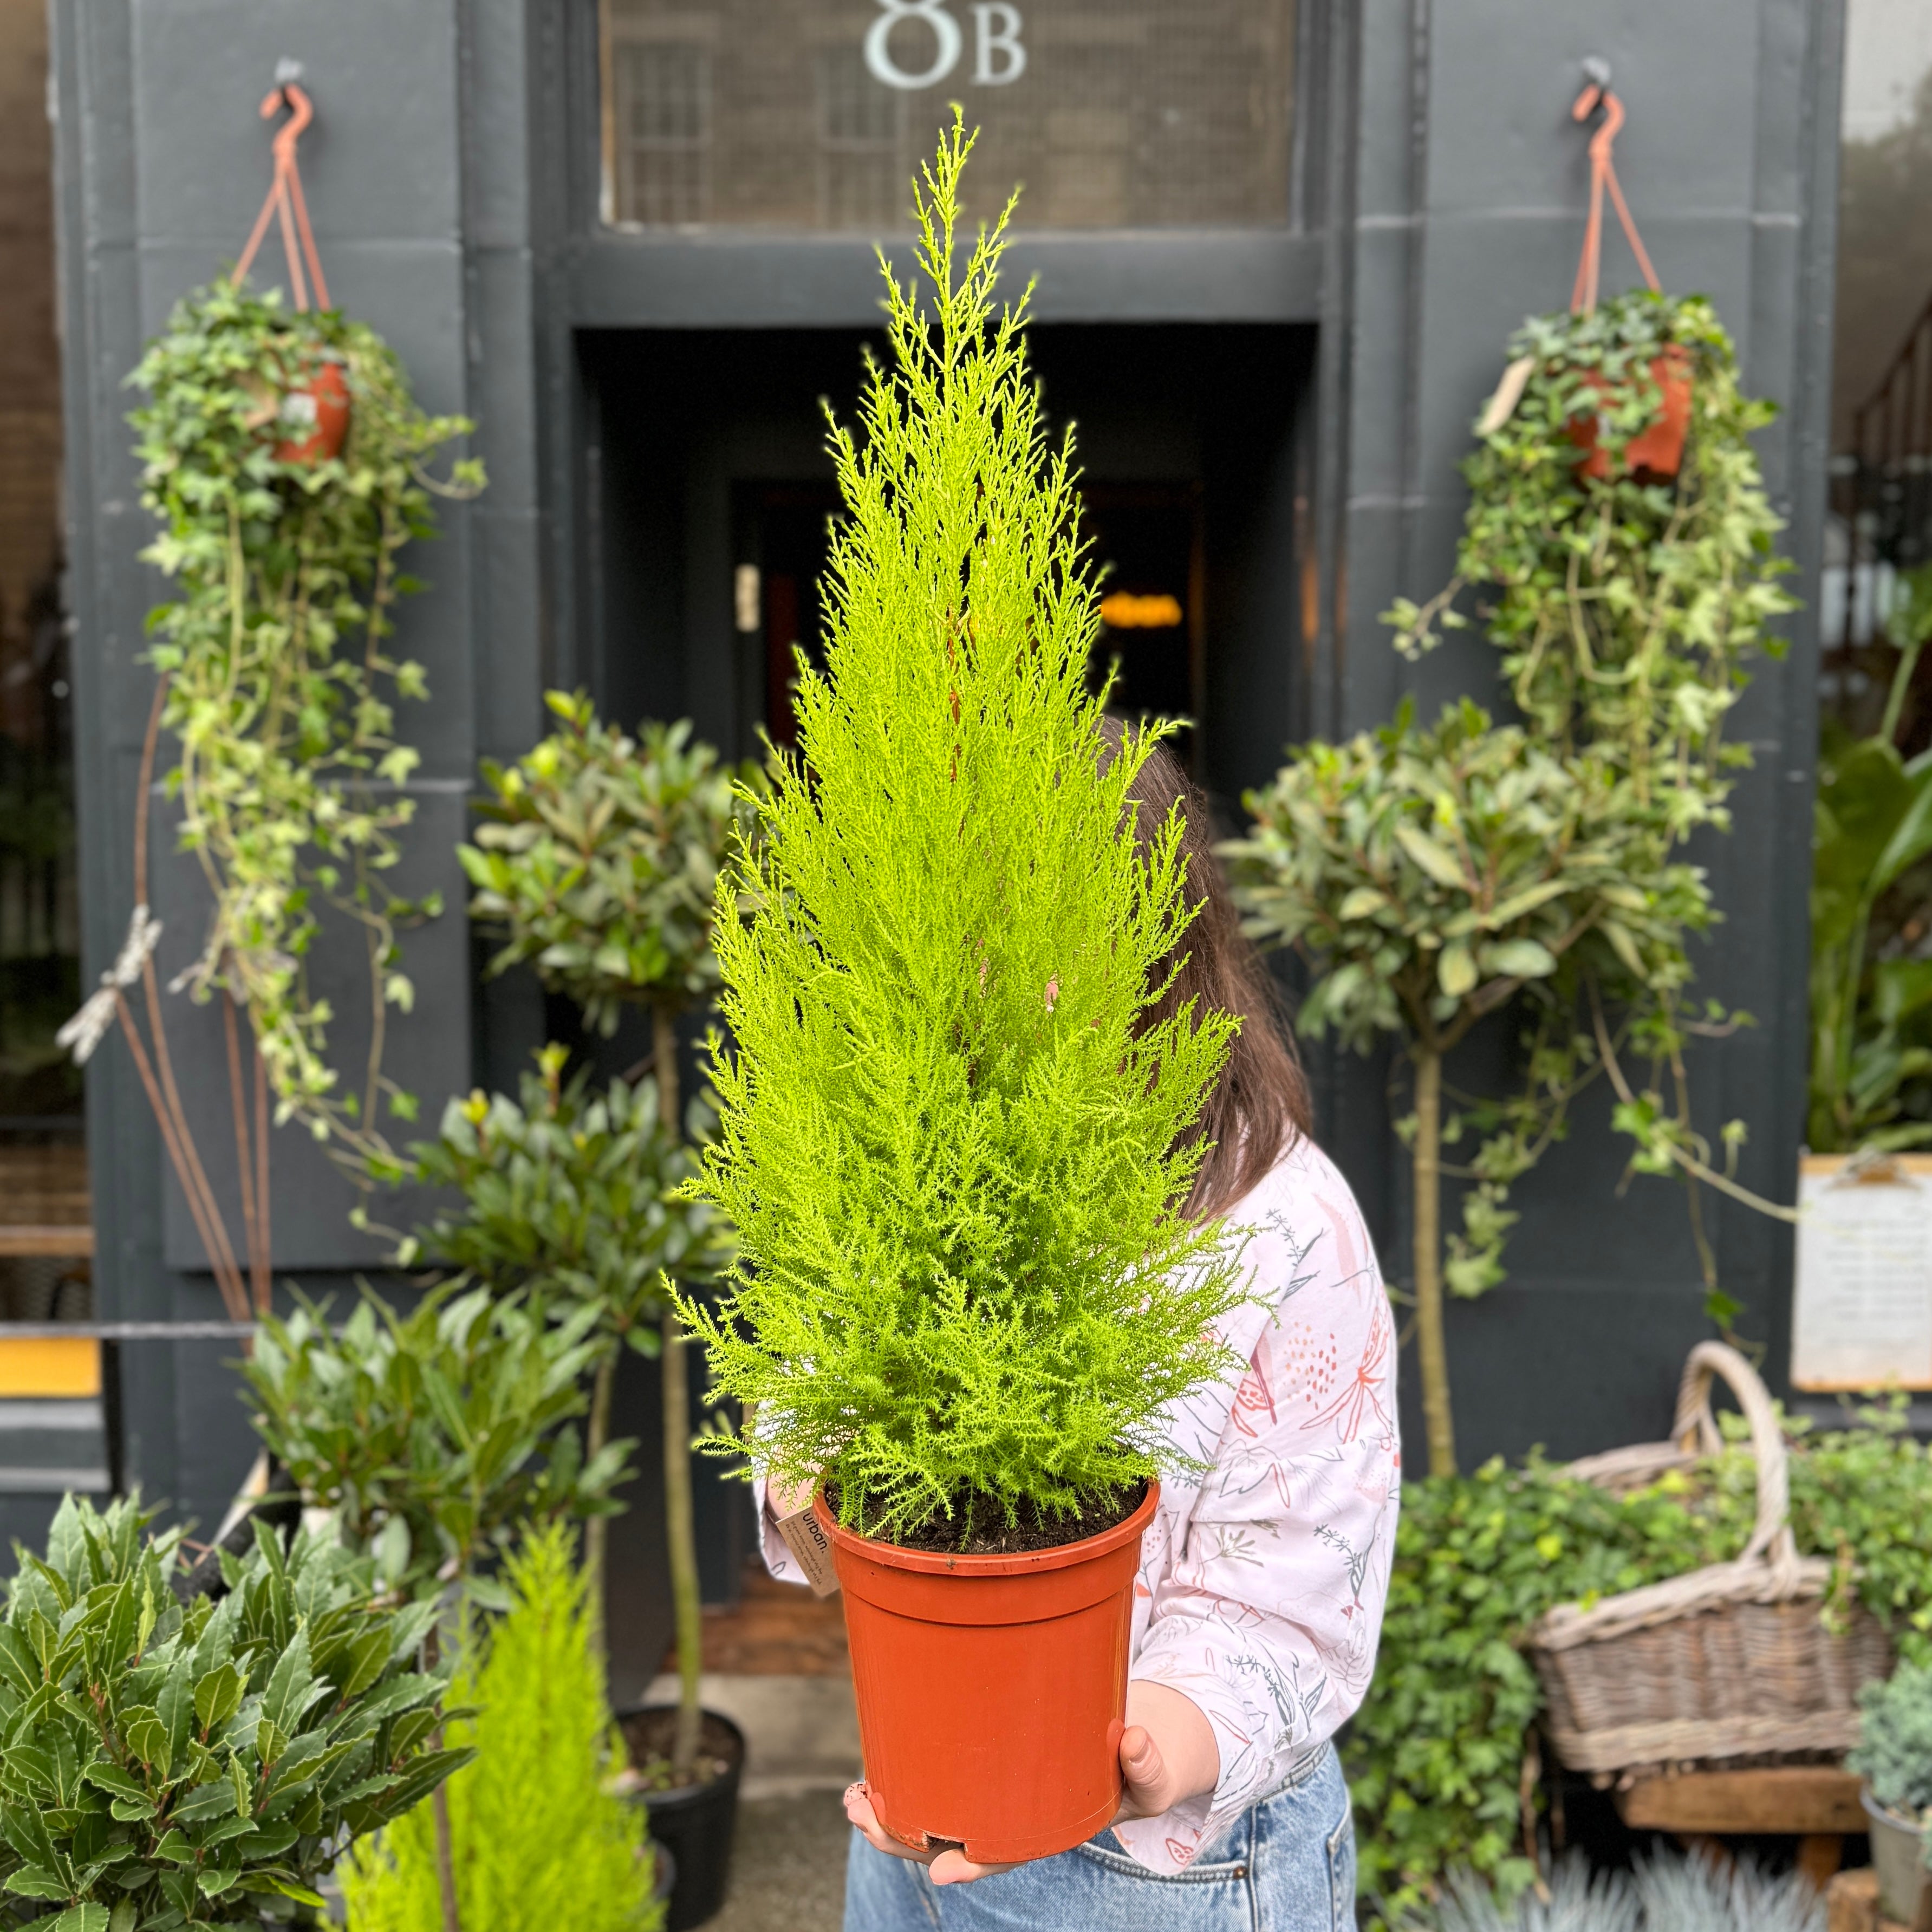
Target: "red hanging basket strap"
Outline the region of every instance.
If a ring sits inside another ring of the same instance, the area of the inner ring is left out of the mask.
[[[285,107],[291,116],[272,140],[274,169],[272,185],[231,280],[238,288],[264,239],[271,220],[279,217],[293,303],[298,312],[309,310],[312,290],[314,305],[325,309],[331,306],[301,184],[296,151],[299,136],[315,117],[313,104],[304,89],[292,80],[279,82],[261,104],[260,117],[267,121]]]
[[[1586,314],[1593,311],[1598,302],[1602,238],[1604,198],[1606,187],[1633,254],[1651,291],[1660,293],[1660,285],[1627,205],[1614,168],[1612,147],[1626,117],[1622,100],[1606,86],[1593,80],[1578,98],[1572,109],[1573,120],[1582,123],[1600,106],[1604,118],[1591,140],[1588,152],[1592,166],[1590,206],[1583,247],[1572,296],[1572,313]]]

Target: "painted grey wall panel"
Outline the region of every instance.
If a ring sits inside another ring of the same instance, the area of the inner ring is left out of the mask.
[[[1515,208],[1581,209],[1587,186],[1586,134],[1569,118],[1587,56],[1607,58],[1630,118],[1614,150],[1618,174],[1641,228],[1648,232],[1646,211],[1730,211],[1748,204],[1751,194],[1760,8],[1756,0],[1610,0],[1602,4],[1500,5],[1464,3],[1432,7],[1429,99],[1430,214]]]
[[[416,989],[412,1011],[386,1010],[383,1073],[418,1100],[423,1117],[419,1126],[380,1116],[383,1132],[402,1146],[434,1126],[446,1100],[470,1086],[470,939],[464,910],[467,894],[453,850],[466,831],[465,794],[449,787],[411,787],[417,810],[389,883],[408,898],[440,890],[447,908],[440,916],[398,932],[401,966]],[[272,1136],[272,1251],[278,1270],[306,1270],[380,1264],[393,1244],[351,1228],[346,1218],[358,1196],[322,1147],[292,1121]],[[237,1256],[244,1253],[225,1042],[218,1000],[199,1004],[185,992],[163,996],[171,1049],[184,1086],[184,1106]],[[326,1058],[339,1076],[338,1094],[362,1092],[372,1018],[368,959],[361,930],[331,909],[310,958],[310,988],[333,1007]],[[165,928],[155,957],[164,988],[200,958],[212,903],[196,859],[170,850],[166,834],[155,858],[155,910]],[[208,1266],[200,1238],[171,1168],[165,1174],[165,1258],[170,1268],[198,1271]],[[416,1226],[432,1204],[419,1190],[373,1197],[373,1218],[398,1228]],[[157,827],[170,827],[178,814],[157,802]]]
[[[244,245],[269,184],[269,138],[285,117],[264,123],[258,111],[283,56],[300,60],[318,115],[298,150],[304,184],[333,295],[332,242],[442,236],[454,242],[460,220],[457,85],[452,0],[141,0],[134,12],[133,80],[143,236],[205,242],[232,260]],[[279,273],[282,244],[272,228],[264,243],[265,266]]]
[[[529,145],[529,35],[526,0],[468,0],[461,8],[465,167],[464,226],[478,252],[507,249],[528,258],[530,238],[531,188]]]

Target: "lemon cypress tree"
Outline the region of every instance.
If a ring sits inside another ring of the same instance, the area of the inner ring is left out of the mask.
[[[1157,1412],[1225,1364],[1211,1324],[1239,1296],[1230,1244],[1180,1211],[1203,1150],[1185,1144],[1238,1022],[1192,1006],[1156,1024],[1148,1010],[1168,984],[1190,920],[1178,818],[1137,824],[1129,788],[1153,739],[1133,730],[1110,759],[1086,672],[1098,625],[1095,580],[1078,543],[1071,442],[1050,447],[1022,338],[1024,302],[994,312],[993,290],[1011,206],[963,262],[956,236],[960,172],[972,145],[957,117],[914,196],[924,292],[886,272],[890,364],[871,365],[856,433],[833,422],[830,440],[845,509],[832,544],[824,673],[800,665],[797,752],[779,764],[756,848],[742,847],[719,896],[748,895],[752,916],[714,922],[731,1043],[712,1046],[722,1123],[695,1185],[740,1231],[740,1259],[720,1312],[686,1300],[685,1318],[708,1343],[719,1390],[758,1404],[748,1445],[754,1462],[786,1478],[830,1478],[844,1520],[890,1536],[976,1508],[1072,1517],[1157,1468]]]

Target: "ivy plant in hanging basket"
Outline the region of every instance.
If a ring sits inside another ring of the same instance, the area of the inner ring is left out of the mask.
[[[739,1228],[741,1257],[722,1310],[680,1297],[724,1393],[758,1406],[737,1449],[787,1485],[823,1482],[816,1508],[844,1587],[869,1794],[883,1828],[913,1846],[949,1838],[977,1862],[1043,1857],[1082,1842],[1114,1815],[1133,1577],[1160,1468],[1157,1417],[1226,1365],[1212,1324],[1239,1298],[1234,1260],[1179,1211],[1202,1153],[1184,1144],[1225,1059],[1234,1019],[1190,1010],[1147,1024],[1189,920],[1178,817],[1136,830],[1130,788],[1152,741],[1132,730],[1112,758],[1086,669],[1099,627],[1097,587],[1079,547],[1070,452],[1048,452],[1017,310],[992,307],[1004,220],[962,261],[954,232],[967,142],[956,113],[916,202],[924,290],[888,284],[890,363],[874,368],[856,434],[836,427],[831,441],[846,511],[833,541],[825,670],[799,669],[799,753],[782,759],[755,849],[726,878],[716,940],[731,1042],[712,1053],[722,1120],[698,1187]]]
[[[435,898],[410,902],[388,886],[414,806],[404,787],[419,758],[396,731],[395,704],[428,696],[422,666],[391,653],[395,604],[419,584],[400,568],[404,546],[434,534],[436,494],[470,495],[483,486],[480,465],[460,459],[443,483],[426,466],[470,424],[419,410],[398,358],[372,329],[335,311],[289,312],[278,299],[220,282],[182,301],[131,378],[151,398],[135,415],[145,505],[161,518],[162,531],[144,555],[174,581],[176,595],[152,614],[152,662],[166,683],[160,725],[177,736],[180,755],[166,782],[181,806],[180,842],[198,857],[214,895],[214,913],[188,983],[198,998],[225,991],[248,1015],[278,1110],[364,1156],[384,1157],[383,1120],[413,1118],[413,1102],[382,1076],[376,1054],[360,1088],[344,1090],[326,1054],[329,1010],[309,988],[305,964],[330,905],[367,935],[379,1012],[410,1007],[415,989],[400,968],[398,929],[441,910]]]
[[[1724,723],[1758,652],[1782,652],[1771,623],[1792,607],[1772,542],[1778,528],[1749,441],[1774,411],[1741,394],[1730,343],[1708,301],[1637,292],[1588,313],[1534,317],[1525,324],[1463,470],[1472,493],[1454,578],[1426,604],[1400,599],[1387,615],[1408,656],[1470,622],[1457,601],[1471,587],[1523,723],[1492,727],[1480,712],[1449,712],[1432,734],[1408,719],[1342,747],[1306,746],[1249,805],[1256,826],[1228,855],[1255,934],[1300,951],[1316,974],[1300,1022],[1312,1034],[1331,1028],[1365,1052],[1378,1033],[1403,1040],[1415,1072],[1416,1112],[1399,1125],[1411,1148],[1415,1186],[1414,1281],[1432,1473],[1456,1464],[1442,1295],[1477,1295],[1501,1280],[1508,1190],[1563,1132],[1580,1088],[1607,1077],[1636,1170],[1715,1186],[1762,1207],[1734,1178],[1743,1124],[1726,1126],[1719,1155],[1691,1123],[1684,1048],[1693,1032],[1727,1032],[1744,1018],[1693,1000],[1690,940],[1720,918],[1704,874],[1681,850],[1693,832],[1729,829],[1728,796],[1748,748],[1724,742]],[[1458,1095],[1444,1080],[1443,1055],[1484,1015],[1509,1011],[1521,1044],[1522,1084],[1502,1096]],[[1693,1191],[1690,1220],[1714,1317],[1731,1316]],[[1445,1264],[1436,1201],[1443,1176],[1469,1182]],[[1460,1166],[1444,1166],[1442,1150],[1468,1135],[1474,1148]]]

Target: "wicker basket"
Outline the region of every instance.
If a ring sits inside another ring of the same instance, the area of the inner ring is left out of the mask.
[[[1545,1727],[1557,1756],[1572,1769],[1596,1774],[1660,1763],[1845,1750],[1858,1742],[1858,1688],[1890,1672],[1892,1648],[1882,1625],[1860,1608],[1842,1636],[1826,1630],[1820,1615],[1832,1568],[1823,1558],[1800,1558],[1788,1522],[1788,1460],[1774,1409],[1762,1382],[1740,1354],[1725,1345],[1706,1342],[1692,1350],[1681,1387],[1672,1442],[1630,1447],[1570,1465],[1569,1472],[1619,1492],[1640,1486],[1716,1451],[1721,1442],[1709,1403],[1713,1376],[1721,1376],[1736,1394],[1749,1423],[1757,1474],[1756,1521],[1740,1558],[1582,1606],[1567,1604],[1549,1612],[1531,1634],[1530,1650],[1546,1694]]]

